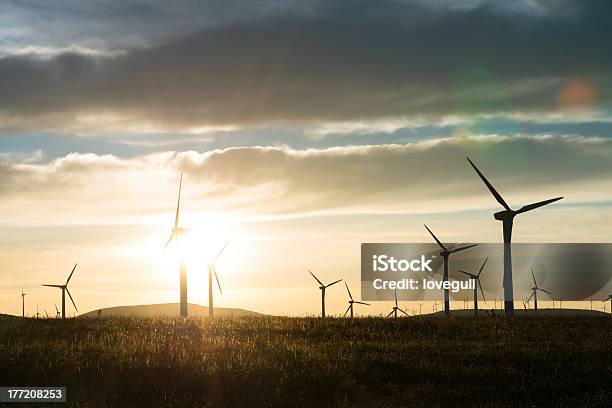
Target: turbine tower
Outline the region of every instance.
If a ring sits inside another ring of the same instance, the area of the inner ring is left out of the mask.
[[[440,254],[443,258],[444,272],[443,277],[443,281],[447,283],[449,274],[448,270],[449,258],[451,254],[458,252],[477,246],[477,244],[472,244],[448,250],[437,237],[433,233],[425,224],[425,227],[435,240],[438,244],[442,250]],[[450,316],[450,310],[449,289],[444,289],[444,306],[445,316]]]
[[[181,255],[180,263],[179,267],[180,271],[180,316],[184,317],[188,316],[187,280],[187,272],[186,267]],[[179,220],[180,202],[182,183],[182,173],[181,173],[179,185],[178,195],[174,227],[169,238],[164,247],[165,249],[173,240],[177,241],[189,229],[179,227]]]
[[[488,256],[484,261],[479,270],[477,274],[471,273],[461,270],[458,271],[462,273],[477,281],[477,287],[474,288],[474,295],[473,293],[474,301],[474,316],[478,316],[478,297],[477,293],[479,292],[477,290],[479,287],[482,295],[483,301],[486,301],[484,293],[481,285],[480,276],[489,258]]]
[[[356,304],[369,305],[371,304],[359,301],[354,301],[354,300],[346,282],[345,281],[345,285],[350,299],[348,300],[349,306],[344,315],[345,317],[350,310],[350,318],[352,319],[354,316],[353,309],[353,305]]]
[[[394,318],[397,318],[397,314],[398,310],[404,314],[404,315],[408,316],[408,314],[398,306],[397,294],[397,290],[396,288],[394,293],[395,297],[395,305],[392,309],[392,310],[386,317],[393,315]]]
[[[514,314],[514,305],[512,271],[511,241],[513,222],[515,216],[557,201],[564,197],[558,197],[526,205],[517,210],[512,210],[502,197],[471,160],[467,158],[468,161],[499,204],[503,206],[504,210],[495,213],[494,218],[503,223],[504,257],[504,272],[503,276],[504,296],[504,304],[505,314],[510,316]]]
[[[59,288],[62,292],[62,301],[61,316],[64,320],[66,316],[65,311],[65,295],[67,292],[76,311],[78,312],[76,305],[68,289],[68,284],[76,269],[77,264],[75,264],[65,284],[56,285],[48,284],[43,284],[42,286]]]
[[[22,317],[25,317],[25,299],[26,293],[23,292],[23,288],[21,292],[22,302]]]
[[[538,286],[535,277],[534,272],[532,267],[531,269],[532,276],[533,278],[534,286],[532,289],[532,295],[529,297],[528,302],[532,298],[534,298],[534,311],[537,316],[538,311],[537,296],[537,290],[547,293],[552,296],[552,293],[546,290],[539,287]]]
[[[219,257],[225,249],[229,243],[229,240],[218,253],[209,265],[208,272],[208,277],[209,299],[209,317],[213,319],[213,282],[212,278],[215,277],[220,294],[222,294],[222,291],[219,279],[215,269],[214,264]]]
[[[611,307],[610,312],[612,315],[612,294],[609,294],[607,298],[603,299],[602,303],[603,302],[607,302],[605,301],[610,300],[610,305]],[[604,311],[605,313],[605,308]]]
[[[331,283],[327,285],[324,285],[309,269],[308,271],[319,284],[320,284],[319,289],[321,290],[322,300],[322,318],[326,318],[325,309],[325,294],[326,288],[327,288],[343,280],[341,279],[340,279]]]

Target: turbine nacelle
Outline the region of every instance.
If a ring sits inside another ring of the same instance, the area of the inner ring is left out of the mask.
[[[493,215],[496,220],[503,221],[511,220],[516,216],[517,212],[513,210],[504,210],[494,213],[494,215]]]

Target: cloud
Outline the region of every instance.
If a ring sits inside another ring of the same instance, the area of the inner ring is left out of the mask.
[[[608,28],[609,3],[564,2],[561,6],[548,2],[522,2],[520,7],[506,7],[494,2],[475,2],[469,7],[452,7],[452,3],[440,2],[433,6],[418,2],[388,1],[373,3],[356,0],[348,2],[301,2],[283,6],[276,3],[249,17],[233,8],[215,8],[213,15],[223,14],[222,24],[190,25],[188,29],[160,35],[146,34],[148,40],[126,45],[105,46],[104,52],[93,52],[92,44],[58,44],[69,51],[54,53],[45,48],[45,59],[23,52],[0,57],[0,120],[3,132],[25,130],[66,130],[96,133],[126,129],[134,131],[183,131],[199,127],[244,126],[262,123],[330,123],[375,121],[383,118],[446,117],[450,115],[495,114],[513,115],[558,112],[565,87],[581,90],[582,94],[568,93],[589,105],[584,108],[608,110],[610,102],[610,78],[612,33]],[[144,3],[143,21],[155,22],[158,15],[156,7]],[[91,18],[91,12],[76,13],[71,30],[87,30],[77,24]],[[102,37],[115,26],[111,25],[93,36]],[[194,10],[198,7],[185,2],[180,10]],[[126,23],[119,17],[108,24]],[[127,19],[130,11],[116,12]]]
[[[37,224],[56,223],[99,224],[156,222],[171,213],[176,193],[178,173],[183,170],[185,176],[184,193],[187,212],[242,217],[292,217],[308,214],[373,213],[416,213],[446,211],[465,211],[477,208],[496,208],[496,204],[465,160],[467,154],[474,160],[511,204],[518,206],[545,198],[563,195],[565,205],[581,205],[593,202],[609,202],[610,198],[607,188],[612,177],[612,141],[608,139],[573,137],[506,137],[490,135],[464,138],[448,138],[401,145],[356,146],[301,150],[279,147],[255,147],[231,148],[206,152],[169,152],[124,159],[108,155],[72,154],[45,164],[1,162],[0,222],[4,224],[24,223]]]

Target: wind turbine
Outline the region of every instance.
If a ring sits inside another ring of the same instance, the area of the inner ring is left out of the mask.
[[[477,274],[471,273],[461,270],[458,271],[468,276],[472,279],[476,280],[477,284],[474,288],[474,316],[478,316],[478,297],[477,292],[478,294],[477,288],[481,288],[480,289],[482,295],[483,301],[486,301],[483,290],[481,285],[480,276],[489,258],[488,256],[484,261],[479,270]]]
[[[552,293],[544,289],[538,287],[535,277],[534,272],[532,267],[531,269],[532,276],[533,278],[534,286],[532,289],[532,295],[529,297],[528,302],[532,298],[534,298],[534,311],[537,316],[538,309],[537,302],[537,290],[547,293],[552,296]]]
[[[350,299],[349,302],[348,300],[349,306],[343,316],[347,316],[346,315],[350,310],[350,317],[352,320],[353,316],[353,306],[355,303],[369,306],[370,304],[364,302],[358,301],[354,301],[354,300],[346,282],[345,281],[345,285]]]
[[[208,272],[209,299],[209,317],[213,319],[213,282],[212,278],[215,277],[220,294],[222,294],[222,291],[219,279],[215,269],[214,264],[219,257],[225,249],[229,243],[229,240],[217,254],[209,265]]]
[[[58,309],[56,304],[54,304],[56,311],[56,318],[59,318],[60,317],[60,313],[59,309]]]
[[[187,270],[181,255],[180,264],[180,316],[184,317],[188,317],[188,308],[187,285]],[[174,228],[172,229],[171,234],[164,247],[165,249],[173,240],[177,241],[189,229],[178,227],[179,220],[180,202],[182,183],[182,173],[181,173],[179,185],[177,204],[175,216]]]
[[[422,315],[422,309],[423,303],[419,303],[419,315]]]
[[[65,284],[61,285],[44,284],[41,286],[61,288],[62,292],[62,311],[61,315],[62,319],[65,319],[65,293],[68,293],[68,295],[76,311],[78,312],[78,310],[74,301],[68,289],[68,284],[76,269],[77,265],[76,263]]]
[[[22,317],[25,317],[25,299],[26,293],[23,292],[23,288],[21,292],[22,302]]]
[[[468,161],[487,187],[498,203],[504,207],[504,210],[494,213],[494,218],[499,221],[502,221],[503,225],[504,255],[504,272],[503,276],[504,296],[504,307],[506,315],[514,315],[514,307],[512,270],[511,241],[513,222],[515,216],[557,201],[564,197],[558,197],[526,205],[517,210],[512,210],[502,197],[471,160],[467,158]]]
[[[343,280],[341,279],[340,279],[331,283],[327,285],[324,285],[309,269],[308,271],[319,284],[320,284],[319,289],[321,290],[322,300],[322,318],[326,318],[325,309],[325,292],[326,288],[327,288]]]
[[[437,237],[433,233],[425,224],[425,227],[435,240],[438,244],[442,250],[440,254],[443,258],[444,270],[443,281],[447,283],[449,274],[448,270],[449,258],[451,254],[458,252],[477,246],[477,244],[472,244],[448,250]],[[446,316],[450,316],[450,310],[449,289],[444,289],[444,310]]]
[[[36,318],[37,320],[40,316],[38,307],[38,303],[37,302],[36,309]]]
[[[404,314],[404,315],[408,316],[408,314],[398,306],[397,293],[397,288],[394,293],[395,297],[395,305],[392,309],[392,310],[386,317],[393,315],[394,318],[397,318],[397,312],[398,310]]]
[[[607,298],[603,299],[602,303],[603,302],[607,302],[605,301],[610,300],[611,309],[610,310],[611,315],[612,313],[612,294],[609,294]],[[605,313],[605,308],[604,311]]]

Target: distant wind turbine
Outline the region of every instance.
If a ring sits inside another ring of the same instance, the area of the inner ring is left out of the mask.
[[[21,292],[22,302],[22,317],[25,317],[25,299],[26,293],[23,292],[23,288]]]
[[[502,197],[471,160],[467,158],[468,161],[497,201],[500,204],[504,207],[504,210],[495,213],[493,217],[497,220],[502,221],[503,225],[504,255],[504,272],[503,276],[504,296],[504,306],[506,315],[514,315],[514,305],[512,271],[511,241],[513,222],[515,216],[557,201],[564,197],[558,197],[526,205],[517,210],[513,210]]]
[[[444,272],[443,277],[443,281],[447,283],[449,274],[448,268],[449,262],[449,258],[451,254],[458,252],[477,246],[477,244],[472,244],[448,250],[442,243],[425,224],[425,227],[434,239],[438,244],[442,250],[440,254],[443,258]],[[449,289],[444,289],[444,310],[446,316],[450,316],[450,310]]]
[[[56,318],[59,318],[60,317],[60,313],[59,309],[58,309],[56,304],[54,304],[56,311]]]
[[[220,283],[219,278],[214,265],[217,260],[225,249],[229,243],[229,240],[217,254],[209,265],[208,272],[209,301],[209,317],[212,318],[214,314],[213,311],[214,306],[213,303],[213,275],[215,277],[220,294],[222,294],[222,289]]]
[[[537,295],[537,291],[541,291],[546,293],[552,296],[552,293],[546,290],[539,287],[538,286],[535,277],[534,273],[533,268],[531,268],[532,278],[533,278],[534,286],[532,289],[532,295],[529,297],[528,302],[532,297],[534,300],[534,311],[537,316],[538,310],[538,305],[537,300],[538,302]]]
[[[408,316],[408,314],[398,306],[397,293],[397,288],[394,293],[395,299],[395,305],[392,309],[392,311],[385,317],[390,317],[392,314],[394,318],[397,318],[397,314],[398,310],[405,315]]]
[[[39,312],[38,303],[36,305],[36,318],[38,319],[40,316]]]
[[[188,307],[187,284],[187,270],[181,255],[180,264],[180,316],[184,317],[188,317]],[[175,215],[174,227],[171,232],[171,234],[164,247],[165,249],[173,240],[178,241],[183,234],[188,231],[188,229],[179,227],[179,219],[180,203],[182,184],[182,173],[181,173],[179,185],[177,204]]]
[[[325,294],[326,288],[327,288],[343,280],[341,279],[340,279],[331,283],[327,285],[323,284],[309,269],[308,271],[319,284],[320,284],[319,289],[321,290],[322,302],[322,318],[326,318],[325,307]]]
[[[358,304],[367,305],[369,306],[370,304],[364,302],[358,301],[354,301],[354,300],[346,282],[345,281],[345,285],[350,299],[348,300],[349,305],[344,315],[345,317],[350,310],[350,318],[352,319],[354,316],[353,310],[353,306],[355,303]]]
[[[43,284],[42,286],[59,288],[62,292],[62,310],[61,316],[64,320],[66,316],[65,311],[65,294],[68,293],[68,295],[76,311],[78,312],[78,310],[74,301],[68,289],[68,284],[75,271],[77,267],[76,263],[65,284],[57,285],[47,284]]]
[[[610,300],[610,312],[612,315],[612,294],[609,294],[607,298],[603,299],[602,303],[603,302],[607,302],[605,301]],[[604,311],[605,313],[605,308]]]
[[[461,270],[458,271],[462,273],[473,279],[477,282],[477,286],[474,287],[474,295],[473,293],[474,301],[474,315],[478,317],[478,292],[477,290],[479,287],[482,295],[483,301],[486,301],[485,298],[480,279],[480,276],[489,258],[488,256],[484,261],[479,270],[477,274],[471,273]]]

